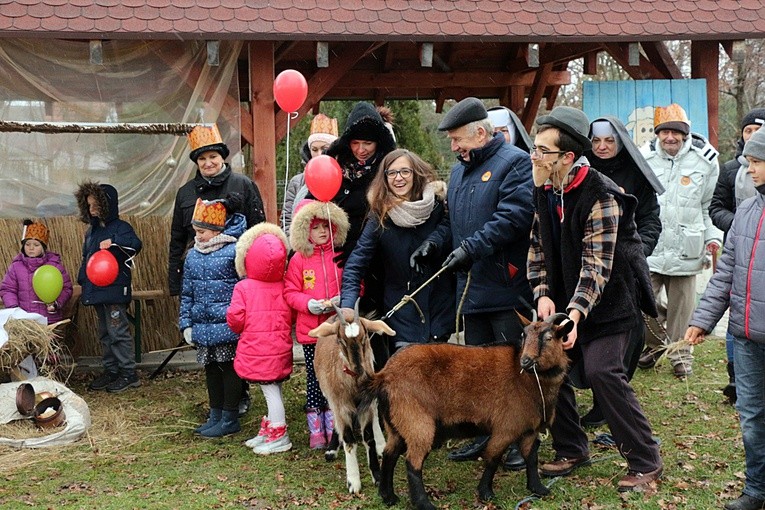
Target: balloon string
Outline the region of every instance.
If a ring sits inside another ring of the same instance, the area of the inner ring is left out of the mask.
[[[329,221],[329,230],[331,246],[334,254],[334,249],[335,247],[330,208],[329,207],[329,200],[325,204],[326,209],[327,217]],[[336,282],[337,295],[339,296],[341,291],[340,284],[340,279],[338,273],[338,268],[337,264],[333,264],[334,274]],[[329,298],[334,297],[333,295]]]
[[[297,118],[299,112],[293,112],[295,116],[292,117],[292,113],[287,112],[287,117],[286,149],[286,161],[285,176],[283,194],[283,200],[281,218],[281,226],[284,230],[285,226],[286,215],[286,208],[287,190],[289,182],[289,173],[290,165],[289,167],[290,151],[290,120],[293,118]]]
[[[116,247],[121,250],[124,254],[129,257],[125,260],[125,266],[132,270],[135,265],[134,259],[137,254],[137,250],[131,247],[119,245],[114,243],[110,246]],[[133,254],[127,253],[129,249]]]

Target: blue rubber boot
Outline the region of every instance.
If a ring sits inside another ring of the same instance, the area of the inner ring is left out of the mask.
[[[222,420],[222,416],[223,410],[221,409],[211,408],[208,419],[205,423],[196,428],[194,431],[195,434],[200,434],[204,431],[215,425]]]

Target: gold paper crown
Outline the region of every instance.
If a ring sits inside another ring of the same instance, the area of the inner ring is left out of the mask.
[[[204,201],[198,197],[195,206],[192,219],[192,225],[213,230],[223,231],[226,220],[226,209],[223,203],[219,200],[213,201]]]
[[[204,147],[217,144],[224,144],[216,123],[211,125],[201,125],[195,126],[188,136],[191,151]]]
[[[658,127],[659,125],[671,122],[681,122],[690,126],[690,122],[684,109],[679,104],[673,103],[665,107],[656,107],[654,114],[654,128]]]
[[[48,245],[49,237],[49,232],[48,228],[44,225],[40,223],[32,223],[24,226],[21,240],[23,244],[23,242],[29,239],[33,239],[37,240],[46,246]]]
[[[336,137],[338,136],[338,124],[336,118],[332,118],[320,113],[313,118],[311,123],[310,134],[324,133],[332,135]]]

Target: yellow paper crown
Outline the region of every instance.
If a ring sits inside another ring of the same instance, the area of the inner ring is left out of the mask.
[[[338,124],[336,118],[332,118],[320,113],[313,118],[311,123],[310,134],[324,133],[332,135],[336,137],[338,136]]]
[[[33,239],[37,240],[46,246],[48,245],[49,237],[49,232],[48,228],[44,225],[40,223],[32,223],[24,226],[22,234],[22,243],[29,239]]]
[[[191,151],[204,147],[217,144],[224,144],[216,123],[211,125],[201,125],[195,126],[188,136]]]
[[[654,128],[658,127],[659,125],[671,122],[681,122],[690,126],[690,122],[684,109],[679,104],[673,103],[665,107],[656,107],[654,114]]]
[[[213,230],[223,231],[225,225],[227,212],[224,204],[220,201],[205,201],[198,197],[195,206],[192,219],[192,225]]]

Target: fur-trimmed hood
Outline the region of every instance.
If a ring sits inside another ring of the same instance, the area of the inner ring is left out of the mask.
[[[97,202],[101,213],[100,218],[105,224],[118,218],[119,210],[118,194],[115,188],[108,184],[102,184],[92,181],[87,181],[80,184],[74,195],[76,199],[79,212],[79,217],[82,222],[90,224],[93,218],[90,214],[87,200],[88,196],[93,196]]]
[[[286,266],[288,248],[286,235],[276,224],[264,222],[255,225],[246,231],[238,240],[236,246],[235,266],[238,276],[262,281],[277,281],[283,279]]]
[[[332,227],[333,243],[335,247],[340,247],[345,243],[349,228],[349,219],[344,210],[332,202],[310,201],[304,205],[300,206],[293,216],[290,228],[290,244],[292,249],[309,258],[314,252],[314,246],[309,239],[311,223],[314,218],[328,221]]]
[[[350,140],[359,139],[377,142],[378,163],[386,155],[396,148],[396,143],[391,132],[386,126],[379,112],[368,102],[358,102],[348,116],[345,129],[342,135],[332,143],[325,153],[334,158],[344,167],[356,161],[350,148]]]
[[[447,185],[445,181],[440,180],[436,180],[431,182],[426,185],[433,189],[436,200],[442,201],[442,202],[446,200],[447,190]]]

